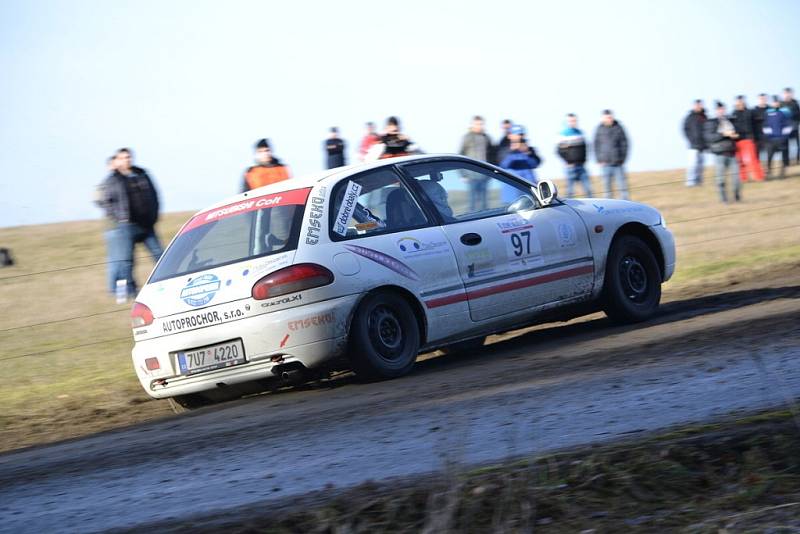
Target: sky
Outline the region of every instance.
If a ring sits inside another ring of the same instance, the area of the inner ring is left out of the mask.
[[[121,146],[133,147],[136,163],[148,170],[158,186],[164,211],[198,210],[238,192],[243,172],[252,161],[254,141],[268,136],[276,153],[298,176],[323,169],[322,144],[330,126],[339,126],[353,160],[366,121],[384,122],[389,115],[400,116],[405,131],[425,152],[456,152],[473,114],[485,116],[489,135],[497,138],[500,120],[508,118],[527,127],[530,141],[545,159],[538,177],[558,178],[564,171],[553,149],[566,112],[577,112],[582,129],[591,135],[604,108],[611,108],[628,133],[631,144],[630,171],[683,167],[687,158],[680,125],[694,98],[732,102],[734,95],[745,94],[752,106],[759,92],[776,93],[786,86],[800,87],[800,2],[793,0],[741,1],[441,1],[369,2],[197,1],[1,0],[0,15],[0,227],[102,217],[92,200],[95,187],[105,176],[105,159]]]

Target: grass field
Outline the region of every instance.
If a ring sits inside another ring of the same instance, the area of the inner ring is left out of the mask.
[[[102,235],[104,221],[80,221],[36,226],[0,228],[0,246],[11,248],[17,265],[0,270],[0,368],[4,381],[0,396],[3,408],[0,418],[0,450],[57,440],[154,418],[170,413],[166,402],[151,401],[138,384],[130,362],[131,339],[126,305],[118,306],[105,290],[105,251]],[[738,277],[743,271],[759,271],[800,258],[800,177],[795,167],[788,180],[745,184],[742,203],[724,205],[718,202],[710,175],[702,188],[685,189],[682,170],[632,174],[630,181],[632,198],[661,209],[678,242],[678,269],[674,278],[665,287],[665,296],[676,295],[689,286]],[[165,245],[188,216],[187,212],[165,215],[158,228]],[[143,281],[153,263],[148,259],[137,261],[136,280]]]

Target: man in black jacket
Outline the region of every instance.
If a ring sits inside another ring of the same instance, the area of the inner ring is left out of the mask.
[[[613,197],[612,179],[616,176],[616,182],[621,198],[627,200],[629,197],[628,193],[627,178],[623,167],[628,155],[628,141],[625,131],[620,123],[615,119],[611,110],[605,109],[602,114],[601,123],[596,130],[594,140],[594,149],[597,162],[601,165],[606,197]]]
[[[346,165],[345,153],[346,147],[345,143],[339,136],[338,127],[331,127],[329,135],[324,144],[326,155],[326,160],[327,170]]]
[[[739,137],[733,125],[727,116],[724,104],[718,101],[716,105],[715,118],[708,120],[705,124],[704,137],[711,153],[715,155],[716,181],[722,202],[727,203],[728,199],[726,182],[727,176],[731,177],[735,201],[741,201],[741,181],[738,176],[738,165],[735,157],[736,151],[735,141]]]
[[[569,113],[566,118],[566,127],[561,133],[557,149],[557,153],[564,161],[566,165],[566,198],[572,198],[575,183],[581,183],[587,197],[593,197],[591,182],[585,167],[587,156],[587,148],[583,132],[578,127],[577,115]]]
[[[787,148],[790,148],[793,139],[796,147],[795,157],[798,164],[800,162],[800,105],[794,97],[792,88],[786,87],[783,94],[783,105],[790,110],[793,130],[789,138]]]
[[[126,283],[128,297],[136,296],[137,288],[133,275],[133,254],[136,243],[143,243],[152,255],[154,262],[158,261],[162,253],[162,248],[154,227],[159,215],[159,199],[151,178],[145,170],[132,164],[132,151],[127,148],[120,148],[108,162],[110,175],[99,185],[95,201],[105,212],[108,219],[112,226],[105,234],[107,244],[108,262],[107,261],[109,291],[115,294],[117,281],[123,279]]]
[[[692,187],[701,185],[703,181],[704,159],[703,153],[706,148],[706,144],[704,136],[704,128],[707,118],[702,100],[697,99],[684,121],[683,128],[684,134],[689,144],[689,165],[687,169],[686,182],[686,187]]]
[[[764,123],[766,114],[769,108],[768,101],[768,96],[764,93],[760,93],[758,96],[758,104],[751,110],[753,121],[753,132],[756,145],[757,155],[760,162],[762,154],[766,152],[767,148],[766,139],[763,132]]]
[[[752,112],[747,108],[744,96],[740,95],[736,97],[735,108],[731,116],[731,120],[738,135],[736,142],[736,156],[739,168],[739,172],[740,178],[743,182],[748,180],[749,174],[754,179],[760,181],[764,181],[764,174],[759,160],[755,143],[754,124]]]

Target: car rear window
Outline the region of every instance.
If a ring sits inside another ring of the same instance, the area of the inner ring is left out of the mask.
[[[254,197],[203,212],[193,217],[183,228],[165,252],[148,282],[152,283],[174,277],[209,269],[241,261],[296,249],[304,208],[310,188]]]

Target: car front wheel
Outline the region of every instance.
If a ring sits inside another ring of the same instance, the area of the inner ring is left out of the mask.
[[[617,323],[631,323],[643,321],[651,317],[658,308],[661,295],[661,276],[657,261],[652,251],[640,238],[630,235],[625,235],[614,240],[607,259],[603,295],[603,305],[606,315]]]
[[[394,293],[381,292],[366,296],[356,310],[351,324],[349,354],[351,364],[357,375],[369,379],[385,379],[398,377],[408,373],[414,365],[420,345],[420,333],[418,324],[412,309],[407,301]]]

